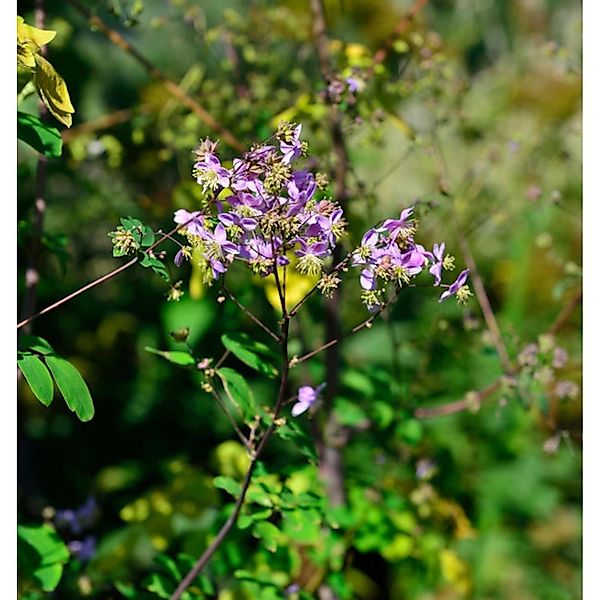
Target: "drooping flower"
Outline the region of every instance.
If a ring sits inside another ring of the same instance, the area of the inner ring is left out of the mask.
[[[468,277],[470,270],[466,269],[460,273],[455,282],[448,287],[441,295],[439,301],[440,302],[458,293],[460,289],[464,287]]]
[[[439,286],[441,282],[441,275],[443,266],[443,262],[445,249],[445,243],[442,242],[443,243],[439,244],[434,243],[433,250],[433,255],[436,259],[432,266],[430,267],[429,271],[435,278],[434,286]]]
[[[174,222],[185,226],[181,229],[184,229],[192,235],[202,236],[204,232],[204,218],[200,211],[190,212],[184,209],[178,209],[174,215]]]
[[[298,389],[298,399],[292,408],[291,411],[292,416],[296,417],[306,412],[314,404],[322,390],[323,390],[326,384],[321,384],[315,388],[308,386],[303,386]]]

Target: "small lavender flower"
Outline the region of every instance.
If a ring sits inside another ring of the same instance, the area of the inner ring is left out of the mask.
[[[445,243],[438,244],[434,243],[433,250],[433,255],[436,260],[430,268],[429,271],[435,278],[434,286],[439,286],[441,282],[441,275],[443,266],[443,262],[445,249]]]
[[[230,172],[222,166],[219,159],[214,154],[206,154],[204,160],[194,164],[197,182],[202,186],[205,191],[208,190],[215,191],[219,186],[225,188],[229,186],[230,178]]]
[[[204,218],[200,211],[190,212],[184,209],[178,209],[174,215],[174,222],[185,226],[181,229],[185,229],[190,234],[198,236],[202,236],[205,230],[204,227]]]
[[[441,302],[449,297],[455,295],[464,287],[468,277],[470,270],[465,268],[459,275],[454,283],[450,285],[446,291],[444,291],[440,297],[439,302]]]
[[[282,163],[286,165],[290,164],[293,160],[301,155],[302,144],[300,138],[302,126],[298,125],[294,128],[293,133],[290,137],[292,139],[282,140],[280,143],[280,150],[283,155]]]
[[[321,384],[315,388],[308,386],[303,386],[298,389],[298,400],[291,409],[292,416],[296,417],[306,412],[314,404],[326,384]]]

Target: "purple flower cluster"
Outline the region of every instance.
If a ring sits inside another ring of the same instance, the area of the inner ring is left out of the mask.
[[[342,208],[323,192],[328,187],[327,176],[292,167],[295,161],[306,154],[306,143],[301,140],[302,126],[283,122],[269,142],[252,148],[240,158],[234,158],[230,167],[224,166],[217,155],[215,142],[206,139],[195,152],[197,158],[193,173],[205,196],[205,209],[192,212],[182,209],[175,211],[174,220],[186,240],[174,259],[177,266],[192,258],[200,268],[203,282],[208,285],[226,273],[234,261],[242,261],[261,277],[274,274],[276,266],[297,270],[300,274],[320,277],[317,287],[323,294],[330,295],[339,283],[338,272],[325,273],[324,267],[340,238],[345,234],[346,224]],[[380,225],[367,231],[360,245],[349,257],[353,266],[361,269],[360,279],[363,300],[370,311],[377,310],[384,302],[387,284],[405,285],[426,268],[434,278],[434,286],[442,285],[442,271],[454,269],[454,258],[445,253],[445,243],[435,244],[431,252],[413,240],[418,225],[413,218],[414,207],[402,211],[398,219],[387,219]],[[441,295],[440,301],[454,295],[461,301],[465,301],[471,293],[466,285],[467,269]]]
[[[211,210],[190,212],[182,209],[176,211],[174,221],[182,226],[180,230],[187,240],[175,258],[177,266],[187,259],[199,260],[204,282],[209,284],[227,271],[235,259],[244,262],[257,274],[264,277],[273,273],[276,266],[291,265],[302,274],[321,275],[325,261],[331,254],[338,240],[345,232],[346,225],[341,207],[317,191],[326,187],[325,177],[305,170],[292,168],[292,163],[306,152],[306,144],[300,140],[301,125],[283,124],[274,136],[276,144],[263,144],[233,160],[231,168],[224,167],[216,154],[216,144],[207,140],[196,151],[198,159],[194,166],[194,175],[208,197]]]
[[[399,218],[386,220],[379,226],[368,230],[363,237],[360,246],[352,253],[352,266],[361,268],[360,283],[363,290],[362,299],[370,311],[376,311],[383,303],[387,284],[392,283],[400,286],[409,284],[413,278],[427,268],[435,278],[434,286],[441,285],[442,268],[450,269],[454,268],[454,258],[445,254],[445,243],[434,244],[433,251],[429,251],[413,240],[418,224],[411,218],[415,207],[410,207],[402,211]],[[470,293],[465,285],[469,270],[465,270],[459,276],[457,280],[442,293],[440,302],[453,295],[466,299]]]

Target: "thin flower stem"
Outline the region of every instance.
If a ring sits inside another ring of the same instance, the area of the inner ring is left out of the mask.
[[[230,350],[226,349],[223,354],[219,359],[216,364],[214,368],[217,369],[221,367],[224,362],[230,354]]]
[[[394,302],[398,295],[396,292],[393,297],[386,303],[382,307],[376,314],[372,315],[364,321],[358,324],[348,331],[337,338],[332,339],[310,352],[298,358],[291,359],[294,366],[303,362],[313,357],[323,351],[338,344],[342,340],[359,331],[366,327],[370,327],[373,322]]]
[[[279,336],[275,333],[245,306],[241,304],[235,296],[231,292],[226,286],[223,286],[223,290],[234,303],[256,324],[273,338],[274,340],[279,341]]]
[[[304,297],[299,300],[296,304],[289,312],[290,316],[295,316],[300,308],[314,293],[318,288],[318,282],[306,293]],[[327,275],[333,275],[338,273],[340,269],[342,269],[345,263],[347,262],[351,255],[349,253],[345,258],[334,267]]]
[[[74,298],[119,274],[138,262],[139,258],[135,256],[133,259],[95,280],[89,283],[47,307],[25,319],[21,321],[17,324],[17,330],[25,326],[35,319],[54,310]],[[178,230],[186,225],[187,223],[179,225],[168,233],[163,235],[160,239],[150,246],[145,252],[151,251],[167,239]]]
[[[288,345],[290,316],[284,314],[280,341],[282,354],[282,374],[272,421],[257,446],[255,451],[251,453],[250,463],[241,486],[240,492],[232,512],[215,537],[191,569],[178,585],[169,600],[179,600],[185,591],[204,568],[221,545],[235,524],[241,510],[247,492],[250,485],[253,472],[257,462],[270,438],[276,429],[278,417],[285,402],[289,370],[289,364]]]
[[[250,450],[250,443],[248,439],[242,432],[225,404],[216,389],[212,388],[212,393],[218,406],[226,416],[239,438],[247,449]]]

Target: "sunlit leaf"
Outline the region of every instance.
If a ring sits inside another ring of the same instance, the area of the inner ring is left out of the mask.
[[[94,415],[94,408],[91,396],[88,387],[76,368],[70,362],[63,358],[53,355],[46,356],[46,362],[66,403],[70,410],[74,412],[80,420],[85,422],[90,420]]]
[[[39,357],[31,354],[25,354],[17,362],[17,364],[34,395],[44,406],[49,406],[53,400],[54,386],[50,373]]]
[[[62,77],[58,74],[52,65],[42,55],[35,54],[36,70],[34,77],[34,82],[40,96],[47,108],[56,119],[68,127],[72,124],[72,115],[75,111],[71,103],[66,84]]]

